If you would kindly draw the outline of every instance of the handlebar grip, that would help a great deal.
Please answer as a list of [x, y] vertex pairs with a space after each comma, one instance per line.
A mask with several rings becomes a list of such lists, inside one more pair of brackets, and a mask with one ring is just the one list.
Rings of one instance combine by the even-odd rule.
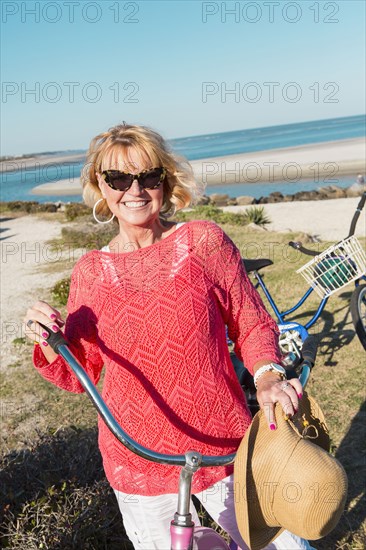
[[360, 210], [362, 210], [365, 204], [366, 200], [366, 192], [364, 192], [359, 203], [357, 208]]
[[297, 250], [298, 249], [302, 246], [302, 243], [300, 242], [290, 241], [289, 240], [288, 245], [291, 247]]
[[315, 336], [309, 335], [305, 340], [302, 347], [301, 352], [303, 359], [303, 360], [309, 362], [312, 367], [315, 363], [315, 361], [317, 353], [317, 344], [314, 337]]
[[41, 323], [39, 323], [42, 328], [48, 332], [49, 336], [47, 339], [47, 342], [55, 352], [55, 353], [59, 354], [59, 347], [62, 345], [68, 345], [68, 343], [64, 336], [60, 331], [56, 333], [52, 331], [46, 326]]
[[359, 202], [351, 223], [349, 232], [348, 237], [350, 237], [354, 235], [359, 216], [365, 204], [366, 198], [366, 192], [364, 192]]
[[318, 254], [318, 252], [303, 247], [302, 243], [298, 241], [299, 242], [294, 241], [290, 241], [288, 244], [288, 245], [306, 255], [313, 256], [317, 256]]

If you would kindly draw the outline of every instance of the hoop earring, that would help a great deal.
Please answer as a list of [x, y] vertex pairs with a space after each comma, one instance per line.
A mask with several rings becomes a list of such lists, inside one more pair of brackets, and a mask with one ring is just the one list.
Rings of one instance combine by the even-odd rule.
[[106, 221], [102, 221], [97, 218], [96, 213], [96, 209], [99, 203], [105, 200], [105, 198], [101, 198], [94, 204], [93, 209], [93, 216], [96, 222], [100, 224], [107, 224], [111, 222], [114, 218], [115, 216], [114, 213], [110, 219]]

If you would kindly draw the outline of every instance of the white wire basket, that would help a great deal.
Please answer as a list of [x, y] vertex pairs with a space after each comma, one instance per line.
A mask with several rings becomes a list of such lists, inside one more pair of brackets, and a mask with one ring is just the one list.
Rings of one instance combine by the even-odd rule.
[[314, 257], [306, 264], [297, 270], [305, 279], [310, 286], [314, 289], [321, 298], [328, 296], [341, 289], [351, 282], [366, 274], [366, 254], [357, 238], [352, 236], [332, 246], [320, 254]]

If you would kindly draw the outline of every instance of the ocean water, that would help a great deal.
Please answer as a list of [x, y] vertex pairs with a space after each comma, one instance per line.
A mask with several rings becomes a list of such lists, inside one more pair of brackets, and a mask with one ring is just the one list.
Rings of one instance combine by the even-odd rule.
[[360, 137], [365, 136], [366, 120], [364, 115], [299, 123], [212, 134], [175, 139], [170, 142], [174, 150], [184, 155], [190, 160], [242, 153], [267, 150], [316, 143]]
[[[365, 135], [365, 115], [290, 124], [181, 138], [170, 140], [170, 144], [173, 150], [191, 160], [241, 153], [259, 151], [361, 137]], [[73, 179], [79, 177], [83, 164], [79, 162], [63, 163], [55, 163], [53, 159], [56, 153], [48, 153], [49, 163], [43, 167], [1, 173], [0, 201], [19, 200], [35, 200], [41, 202], [54, 202], [60, 200], [64, 202], [77, 202], [81, 201], [81, 196], [65, 196], [59, 197], [43, 195], [32, 195], [30, 192], [32, 188], [43, 183], [57, 182], [63, 179]], [[267, 182], [206, 187], [206, 194], [219, 193], [226, 193], [230, 196], [248, 195], [257, 198], [268, 195], [274, 191], [279, 191], [285, 194], [292, 194], [298, 191], [310, 190], [332, 184], [346, 187], [355, 181], [357, 174], [352, 177], [347, 177], [319, 180], [301, 180], [297, 182]], [[72, 151], [61, 152], [57, 154], [70, 154]], [[72, 152], [79, 153], [84, 152], [79, 150]]]

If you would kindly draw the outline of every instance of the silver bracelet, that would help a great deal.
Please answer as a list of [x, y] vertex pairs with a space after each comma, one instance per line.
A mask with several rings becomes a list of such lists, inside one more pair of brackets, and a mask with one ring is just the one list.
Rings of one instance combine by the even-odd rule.
[[257, 382], [259, 378], [267, 372], [274, 372], [280, 376], [281, 376], [282, 380], [286, 380], [287, 378], [286, 374], [286, 370], [280, 365], [276, 363], [271, 363], [261, 367], [255, 372], [254, 377], [254, 384], [257, 389]]

